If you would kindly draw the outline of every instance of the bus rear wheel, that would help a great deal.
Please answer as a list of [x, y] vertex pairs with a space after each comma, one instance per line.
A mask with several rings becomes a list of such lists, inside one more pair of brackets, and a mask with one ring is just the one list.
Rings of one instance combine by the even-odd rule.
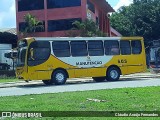
[[103, 81], [107, 78], [103, 77], [93, 77], [93, 80], [97, 82], [105, 82]]
[[42, 80], [45, 85], [52, 85], [54, 83], [50, 80]]
[[65, 83], [67, 79], [67, 77], [66, 72], [65, 72], [62, 70], [55, 70], [57, 71], [53, 72], [52, 76], [51, 79], [52, 77], [52, 82], [56, 84], [54, 85], [61, 85], [65, 84]]
[[108, 81], [118, 81], [120, 77], [120, 70], [116, 67], [110, 67], [107, 72], [107, 73], [106, 77]]

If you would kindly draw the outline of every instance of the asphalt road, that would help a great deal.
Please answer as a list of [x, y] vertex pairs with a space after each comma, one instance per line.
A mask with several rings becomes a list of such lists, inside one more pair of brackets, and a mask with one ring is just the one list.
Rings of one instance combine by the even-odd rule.
[[72, 81], [74, 80], [71, 80], [64, 85], [58, 86], [52, 85], [54, 86], [46, 86], [39, 81], [38, 82], [24, 83], [24, 82], [13, 84], [13, 86], [8, 87], [0, 88], [0, 96], [14, 96], [34, 94], [52, 93], [67, 92], [78, 91], [97, 90], [106, 89], [125, 88], [143, 87], [150, 86], [160, 86], [160, 76], [150, 75], [151, 76], [139, 75], [133, 75], [129, 76], [121, 77], [120, 81], [114, 82], [108, 82], [96, 83], [92, 81], [93, 80], [89, 78], [81, 79], [75, 79], [73, 83]]

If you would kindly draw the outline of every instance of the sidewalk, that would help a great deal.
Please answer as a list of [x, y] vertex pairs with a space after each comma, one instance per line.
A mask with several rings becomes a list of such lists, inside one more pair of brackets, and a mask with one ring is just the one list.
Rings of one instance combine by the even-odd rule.
[[[19, 86], [35, 85], [39, 85], [43, 86], [43, 85], [45, 86], [41, 80], [37, 80], [39, 81], [31, 81], [27, 83], [28, 82], [22, 81], [14, 82], [0, 83], [0, 88], [14, 87]], [[138, 74], [133, 74], [122, 76], [121, 75], [120, 79], [135, 78], [141, 78], [139, 79], [146, 78], [160, 78], [160, 74], [143, 73], [142, 73], [136, 73]], [[84, 83], [93, 82], [93, 79], [91, 78], [72, 78], [74, 79], [69, 79], [68, 78], [67, 83], [71, 84], [74, 83], [72, 84], [77, 83]]]

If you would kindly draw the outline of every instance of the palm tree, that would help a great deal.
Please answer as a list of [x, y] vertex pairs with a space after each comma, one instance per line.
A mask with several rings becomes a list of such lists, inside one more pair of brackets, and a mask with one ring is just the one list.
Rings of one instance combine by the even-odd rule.
[[28, 37], [28, 34], [35, 33], [37, 29], [40, 29], [42, 32], [44, 28], [43, 22], [39, 21], [36, 17], [28, 13], [28, 15], [27, 13], [24, 17], [25, 25], [25, 29], [22, 31], [21, 31], [25, 37], [26, 34]]
[[83, 22], [77, 21], [73, 22], [74, 29], [73, 27], [72, 31], [70, 31], [69, 36], [75, 37], [76, 34], [76, 36], [87, 37], [103, 37], [107, 35], [101, 31], [100, 30], [99, 28], [93, 20], [85, 19], [87, 20], [81, 21]]

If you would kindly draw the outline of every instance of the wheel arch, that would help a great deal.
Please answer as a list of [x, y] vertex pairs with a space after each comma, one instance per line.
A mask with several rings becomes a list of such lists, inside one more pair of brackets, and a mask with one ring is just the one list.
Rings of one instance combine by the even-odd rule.
[[58, 70], [61, 70], [65, 72], [67, 76], [68, 79], [69, 77], [69, 75], [66, 69], [62, 68], [57, 68], [53, 70], [51, 77], [52, 77], [53, 73]]
[[112, 65], [108, 67], [106, 71], [106, 75], [108, 71], [108, 70], [113, 67], [117, 68], [119, 70], [120, 74], [121, 75], [122, 75], [122, 71], [121, 71], [120, 67], [119, 67], [116, 65]]

